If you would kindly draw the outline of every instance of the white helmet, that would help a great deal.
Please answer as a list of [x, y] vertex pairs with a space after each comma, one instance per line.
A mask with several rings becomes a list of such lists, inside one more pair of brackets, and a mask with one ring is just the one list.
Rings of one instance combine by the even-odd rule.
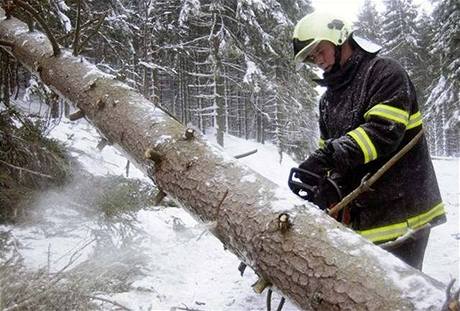
[[[302, 18], [297, 24], [294, 29], [293, 35], [294, 59], [297, 64], [304, 62], [307, 57], [319, 43], [324, 40], [328, 41], [339, 47], [351, 36], [354, 30], [351, 22], [349, 22], [346, 18], [326, 12], [313, 12]], [[379, 51], [381, 47], [368, 41], [364, 44], [365, 39], [363, 39], [353, 35], [354, 41], [363, 49], [370, 53], [375, 53]]]

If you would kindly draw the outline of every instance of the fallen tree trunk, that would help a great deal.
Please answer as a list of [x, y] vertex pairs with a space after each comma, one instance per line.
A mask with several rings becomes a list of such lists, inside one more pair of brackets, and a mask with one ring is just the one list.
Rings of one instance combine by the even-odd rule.
[[7, 20], [0, 10], [0, 40], [11, 42], [13, 47], [4, 48], [28, 69], [36, 74], [50, 88], [76, 105], [109, 142], [117, 145], [149, 175], [160, 188], [203, 222], [211, 223], [213, 232], [225, 246], [304, 310], [438, 310], [444, 299], [445, 285], [408, 266], [340, 224], [313, 206], [297, 199], [289, 192], [226, 156], [197, 134], [193, 134], [131, 88], [98, 70], [82, 58], [72, 56], [70, 51], [62, 50], [59, 56], [53, 56], [53, 50], [45, 35], [37, 32], [29, 32], [25, 24], [13, 18]]

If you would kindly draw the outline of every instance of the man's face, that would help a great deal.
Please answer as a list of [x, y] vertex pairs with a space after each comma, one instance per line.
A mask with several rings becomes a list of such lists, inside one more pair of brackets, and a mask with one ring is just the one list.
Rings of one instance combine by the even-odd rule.
[[313, 50], [306, 59], [306, 61], [313, 63], [320, 67], [323, 71], [327, 72], [331, 70], [335, 62], [335, 46], [331, 42], [327, 41], [321, 41]]

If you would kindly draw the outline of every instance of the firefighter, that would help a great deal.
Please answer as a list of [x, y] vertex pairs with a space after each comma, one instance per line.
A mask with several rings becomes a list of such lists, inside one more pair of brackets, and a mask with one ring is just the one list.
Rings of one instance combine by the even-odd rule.
[[[310, 64], [323, 70], [323, 78], [315, 81], [321, 86], [327, 87], [319, 102], [319, 119], [320, 137], [319, 148], [300, 164], [299, 168], [325, 178], [332, 178], [345, 194], [359, 186], [363, 178], [375, 172], [403, 147], [422, 129], [423, 121], [417, 102], [414, 87], [407, 73], [398, 62], [391, 58], [378, 56], [380, 47], [357, 36], [352, 30], [351, 24], [346, 19], [327, 13], [315, 12], [307, 15], [298, 22], [293, 32], [293, 42], [295, 61], [298, 65]], [[340, 219], [361, 235], [377, 245], [408, 235], [411, 237], [388, 251], [410, 265], [421, 270], [425, 251], [431, 228], [446, 221], [444, 208], [425, 137], [421, 137], [418, 143], [374, 184], [370, 190], [357, 197], [349, 207], [346, 220]], [[330, 185], [330, 183], [320, 183], [301, 173], [296, 174], [301, 181], [308, 183], [314, 182], [319, 183], [319, 196], [330, 196], [330, 189], [321, 189], [321, 185]], [[290, 188], [295, 192], [299, 190]]]

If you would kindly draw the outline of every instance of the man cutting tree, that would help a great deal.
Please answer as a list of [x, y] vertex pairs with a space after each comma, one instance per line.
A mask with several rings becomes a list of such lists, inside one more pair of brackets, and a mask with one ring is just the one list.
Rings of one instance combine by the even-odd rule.
[[[311, 154], [291, 175], [298, 178], [301, 182], [292, 182], [291, 177], [289, 184], [293, 192], [325, 209], [330, 209], [348, 193], [359, 186], [405, 146], [422, 130], [422, 117], [418, 107], [414, 87], [408, 75], [398, 62], [390, 58], [377, 56], [380, 47], [365, 41], [354, 34], [350, 23], [344, 19], [327, 13], [314, 12], [301, 19], [294, 28], [293, 41], [295, 62], [300, 65], [306, 63], [317, 66], [324, 71], [323, 79], [315, 80], [318, 84], [327, 88], [320, 100], [319, 108], [320, 148]], [[397, 160], [369, 189], [358, 196], [339, 213], [331, 215], [377, 245], [404, 237], [402, 241], [387, 249], [402, 260], [421, 270], [431, 227], [446, 222], [445, 212], [425, 137], [423, 135], [408, 152]]]

